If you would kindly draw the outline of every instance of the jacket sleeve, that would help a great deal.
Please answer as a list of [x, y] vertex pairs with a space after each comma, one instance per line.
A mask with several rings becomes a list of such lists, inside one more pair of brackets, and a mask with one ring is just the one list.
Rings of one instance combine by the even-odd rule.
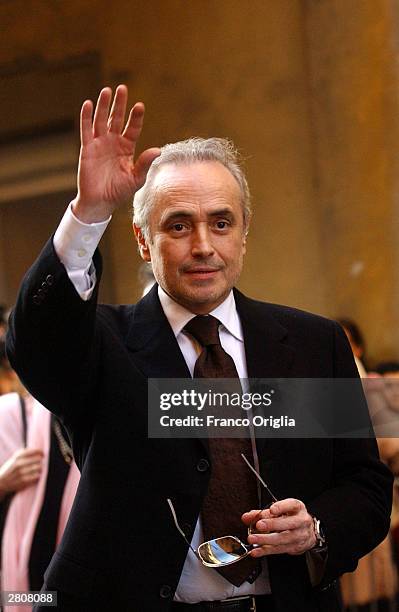
[[[82, 419], [90, 420], [94, 404], [98, 359], [101, 341], [96, 325], [96, 304], [98, 289], [98, 281], [91, 297], [87, 302], [81, 299], [68, 277], [64, 267], [58, 258], [51, 239], [45, 246], [39, 257], [24, 277], [15, 306], [11, 315], [7, 337], [7, 353], [11, 364], [28, 390], [45, 406], [59, 416], [66, 424], [77, 415]], [[97, 251], [94, 260], [98, 280], [101, 272], [101, 257]]]

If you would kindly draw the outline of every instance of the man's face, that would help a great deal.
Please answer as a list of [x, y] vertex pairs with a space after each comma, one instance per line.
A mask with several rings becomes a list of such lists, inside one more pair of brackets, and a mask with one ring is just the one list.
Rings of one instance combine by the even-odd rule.
[[245, 251], [245, 237], [242, 207], [240, 201], [240, 190], [237, 182], [228, 170], [219, 162], [197, 162], [184, 165], [166, 164], [160, 168], [154, 179], [155, 201], [149, 218], [150, 239], [147, 243], [136, 226], [135, 231], [139, 241], [141, 256], [152, 263], [154, 274], [161, 287], [176, 301], [196, 314], [206, 314], [223, 302], [240, 275]]

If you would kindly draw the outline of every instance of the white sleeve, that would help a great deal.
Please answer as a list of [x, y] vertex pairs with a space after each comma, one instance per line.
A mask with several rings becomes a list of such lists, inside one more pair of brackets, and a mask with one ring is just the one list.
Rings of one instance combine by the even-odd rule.
[[80, 221], [72, 212], [72, 202], [68, 207], [55, 233], [53, 242], [55, 250], [77, 292], [84, 301], [89, 300], [96, 283], [96, 273], [94, 265], [92, 261], [93, 255], [108, 224], [111, 219], [111, 216], [105, 221], [97, 223], [87, 224]]

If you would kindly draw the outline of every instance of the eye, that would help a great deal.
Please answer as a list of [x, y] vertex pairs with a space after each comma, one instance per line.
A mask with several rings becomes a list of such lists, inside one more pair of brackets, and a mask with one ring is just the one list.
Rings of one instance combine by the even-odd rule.
[[173, 230], [177, 232], [180, 232], [184, 230], [185, 228], [184, 224], [180, 223], [175, 223], [172, 227]]
[[227, 228], [229, 226], [229, 222], [225, 220], [218, 220], [216, 223], [217, 230], [218, 229], [223, 230]]
[[167, 230], [172, 236], [176, 236], [177, 234], [182, 235], [186, 235], [188, 231], [189, 232], [191, 227], [190, 223], [183, 220], [184, 221], [177, 221], [173, 222], [173, 221], [167, 226]]

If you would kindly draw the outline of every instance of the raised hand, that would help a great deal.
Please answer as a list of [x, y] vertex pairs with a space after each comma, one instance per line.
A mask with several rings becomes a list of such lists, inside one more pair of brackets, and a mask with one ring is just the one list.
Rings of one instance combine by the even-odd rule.
[[100, 92], [93, 118], [93, 103], [87, 99], [82, 106], [80, 119], [81, 141], [78, 175], [78, 193], [73, 203], [74, 214], [82, 221], [88, 223], [106, 220], [118, 206], [131, 200], [135, 192], [144, 184], [148, 170], [152, 162], [160, 153], [159, 148], [146, 149], [134, 162], [135, 149], [143, 126], [144, 106], [141, 102], [136, 103], [131, 110], [125, 126], [125, 120], [128, 92], [126, 85], [118, 85], [111, 108], [112, 90], [106, 87]]

